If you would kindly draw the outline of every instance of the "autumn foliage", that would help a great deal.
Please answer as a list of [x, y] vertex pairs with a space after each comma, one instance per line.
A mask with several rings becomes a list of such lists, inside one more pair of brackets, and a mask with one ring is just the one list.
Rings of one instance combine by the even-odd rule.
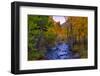
[[87, 58], [87, 48], [88, 40], [87, 42], [88, 36], [88, 18], [86, 17], [68, 16], [64, 17], [67, 18], [65, 23], [61, 24], [59, 23], [61, 22], [55, 22], [52, 17], [54, 16], [44, 16], [28, 15], [28, 60], [39, 60], [44, 59], [45, 53], [46, 52], [48, 48], [54, 47], [57, 43], [61, 42], [66, 43], [70, 45], [71, 51], [73, 51], [75, 53], [79, 53], [81, 59], [82, 58]]

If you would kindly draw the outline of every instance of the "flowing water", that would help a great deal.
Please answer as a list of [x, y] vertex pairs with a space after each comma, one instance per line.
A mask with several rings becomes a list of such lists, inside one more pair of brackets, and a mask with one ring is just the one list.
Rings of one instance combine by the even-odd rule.
[[[46, 53], [46, 59], [48, 59], [48, 60], [55, 60], [55, 59], [72, 59], [72, 58], [79, 58], [79, 55], [77, 54], [77, 55], [74, 54], [70, 49], [69, 44], [66, 44], [66, 43], [61, 43], [56, 45], [55, 47], [51, 48], [48, 49]], [[75, 57], [76, 56], [76, 57]]]

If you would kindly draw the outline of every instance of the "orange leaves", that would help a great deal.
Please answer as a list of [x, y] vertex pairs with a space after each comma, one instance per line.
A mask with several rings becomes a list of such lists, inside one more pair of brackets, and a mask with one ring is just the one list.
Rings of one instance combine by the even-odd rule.
[[55, 35], [57, 36], [55, 37], [57, 37], [61, 40], [66, 40], [71, 37], [72, 37], [79, 41], [80, 39], [84, 39], [87, 38], [87, 33], [88, 29], [87, 31], [88, 23], [88, 18], [86, 17], [82, 17], [68, 16], [65, 24], [61, 25], [60, 22], [55, 22], [52, 18], [51, 16], [50, 19], [53, 23], [51, 28], [50, 26], [49, 30], [48, 28], [48, 33], [50, 33], [50, 32]]
[[88, 25], [88, 18], [86, 17], [77, 17], [69, 16], [68, 18], [68, 22], [72, 25], [71, 28], [72, 26], [72, 31], [75, 36], [77, 40], [84, 38], [84, 37], [87, 38], [87, 33], [88, 29], [87, 31]]

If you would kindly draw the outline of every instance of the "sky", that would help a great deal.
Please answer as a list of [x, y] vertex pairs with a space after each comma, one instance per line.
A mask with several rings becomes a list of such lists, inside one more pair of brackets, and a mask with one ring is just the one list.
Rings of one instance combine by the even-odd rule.
[[61, 22], [59, 23], [62, 24], [66, 21], [64, 16], [53, 16], [53, 20], [57, 22]]

